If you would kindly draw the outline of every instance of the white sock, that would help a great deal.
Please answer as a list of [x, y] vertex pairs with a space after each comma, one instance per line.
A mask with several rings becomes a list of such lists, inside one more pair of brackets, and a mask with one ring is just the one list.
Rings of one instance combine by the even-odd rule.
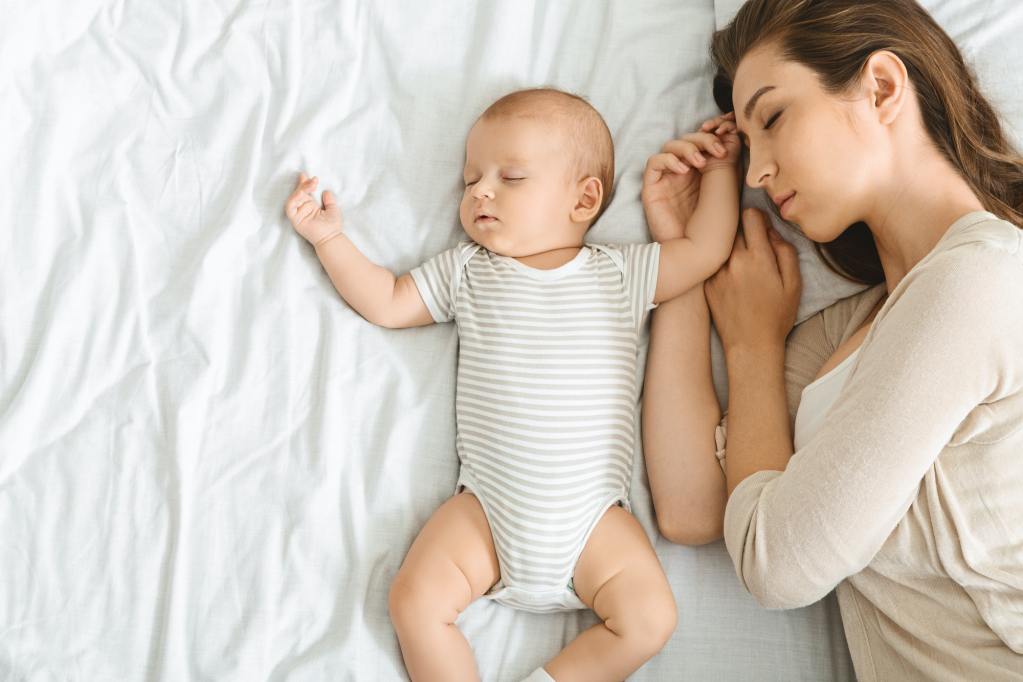
[[522, 680], [522, 682], [555, 682], [554, 678], [552, 677], [545, 671], [543, 667], [539, 667]]

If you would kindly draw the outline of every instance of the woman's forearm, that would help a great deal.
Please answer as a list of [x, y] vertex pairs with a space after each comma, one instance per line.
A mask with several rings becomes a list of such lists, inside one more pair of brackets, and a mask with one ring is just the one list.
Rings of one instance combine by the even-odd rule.
[[703, 544], [721, 538], [725, 501], [724, 478], [715, 454], [714, 431], [720, 420], [720, 410], [713, 386], [710, 365], [710, 318], [701, 284], [662, 304], [653, 312], [643, 400], [642, 427], [645, 458], [659, 529], [667, 539], [684, 544]]
[[783, 344], [759, 349], [730, 349], [726, 351], [729, 386], [727, 452], [725, 467], [728, 496], [747, 477], [761, 470], [784, 470], [793, 451], [784, 377], [785, 348]]

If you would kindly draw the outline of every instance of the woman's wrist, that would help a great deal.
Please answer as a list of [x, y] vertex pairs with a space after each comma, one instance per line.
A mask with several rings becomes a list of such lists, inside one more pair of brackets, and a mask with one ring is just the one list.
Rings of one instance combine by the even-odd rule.
[[754, 372], [762, 371], [766, 367], [775, 367], [784, 371], [785, 347], [784, 341], [779, 342], [771, 341], [762, 341], [760, 342], [751, 342], [727, 344], [723, 346], [729, 377], [745, 375]]

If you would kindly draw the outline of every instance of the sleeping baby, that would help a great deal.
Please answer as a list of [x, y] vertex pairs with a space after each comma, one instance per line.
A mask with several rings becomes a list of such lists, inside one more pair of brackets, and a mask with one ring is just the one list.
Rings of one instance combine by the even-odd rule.
[[585, 241], [586, 232], [607, 206], [614, 177], [613, 142], [602, 116], [583, 99], [551, 88], [512, 92], [491, 105], [470, 128], [466, 144], [460, 219], [468, 239], [399, 277], [369, 261], [343, 233], [340, 211], [332, 192], [323, 192], [322, 205], [312, 197], [318, 178], [302, 176], [285, 209], [296, 231], [311, 243], [339, 294], [368, 321], [391, 329], [454, 321], [459, 337], [456, 389], [457, 451], [461, 465], [455, 491], [433, 514], [412, 544], [391, 586], [389, 609], [411, 680], [478, 680], [473, 653], [454, 621], [479, 596], [534, 613], [591, 608], [602, 621], [585, 631], [527, 680], [622, 680], [659, 651], [675, 629], [677, 606], [650, 541], [631, 512], [629, 493], [636, 428], [637, 380], [641, 332], [649, 309], [702, 283], [729, 257], [738, 220], [740, 146], [734, 131], [691, 133], [651, 158], [644, 175], [645, 190], [669, 212], [681, 173], [701, 172], [698, 202], [683, 238], [656, 244], [598, 244]]

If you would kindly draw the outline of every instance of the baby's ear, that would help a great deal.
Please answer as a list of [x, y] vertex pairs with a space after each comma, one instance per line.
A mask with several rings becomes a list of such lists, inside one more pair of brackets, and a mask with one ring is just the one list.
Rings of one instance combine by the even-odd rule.
[[603, 199], [604, 191], [601, 180], [594, 176], [590, 176], [579, 181], [577, 188], [577, 201], [571, 213], [571, 217], [574, 222], [583, 223], [592, 221], [599, 211]]

